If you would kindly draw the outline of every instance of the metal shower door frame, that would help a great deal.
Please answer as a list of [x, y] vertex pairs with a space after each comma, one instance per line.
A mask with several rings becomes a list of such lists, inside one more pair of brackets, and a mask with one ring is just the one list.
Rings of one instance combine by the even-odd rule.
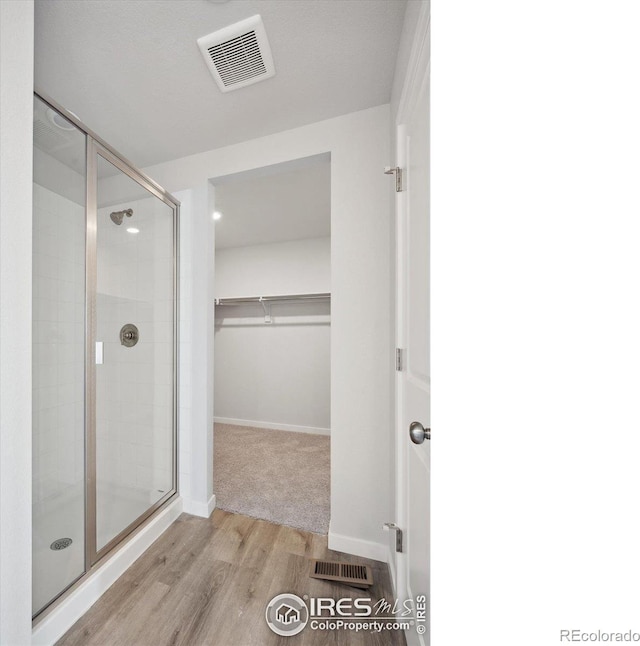
[[[175, 199], [91, 135], [87, 134], [87, 178], [86, 303], [86, 380], [87, 394], [85, 403], [86, 425], [86, 496], [85, 500], [86, 510], [85, 560], [87, 571], [93, 567], [158, 510], [177, 494], [177, 423], [178, 359], [177, 355], [178, 337], [178, 264], [177, 260], [178, 240], [178, 206]], [[96, 382], [95, 346], [97, 339], [97, 201], [98, 179], [97, 175], [98, 155], [110, 163], [172, 209], [173, 213], [174, 263], [173, 271], [174, 289], [174, 308], [173, 413], [172, 427], [173, 457], [172, 487], [167, 493], [99, 550], [97, 546], [97, 499]]]
[[[180, 202], [120, 154], [96, 134], [84, 125], [76, 116], [39, 91], [33, 91], [35, 96], [76, 126], [86, 136], [85, 249], [85, 372], [84, 380], [85, 398], [85, 552], [84, 573], [55, 597], [34, 616], [34, 624], [43, 619], [102, 565], [102, 561], [114, 548], [123, 544], [134, 536], [154, 514], [178, 497], [178, 438], [179, 349], [179, 228]], [[173, 446], [172, 489], [101, 549], [97, 551], [96, 523], [96, 379], [95, 348], [97, 328], [96, 307], [97, 282], [97, 171], [98, 154], [171, 208], [173, 212], [173, 271], [174, 293], [173, 330], [173, 391], [172, 440]]]

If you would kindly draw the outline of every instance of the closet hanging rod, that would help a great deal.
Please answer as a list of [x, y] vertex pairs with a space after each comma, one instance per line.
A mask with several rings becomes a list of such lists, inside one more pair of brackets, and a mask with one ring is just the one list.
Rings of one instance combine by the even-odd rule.
[[308, 301], [330, 299], [332, 294], [326, 293], [294, 294], [270, 296], [260, 296], [229, 298], [215, 298], [215, 305], [229, 305], [242, 303], [259, 302], [294, 301], [303, 300]]

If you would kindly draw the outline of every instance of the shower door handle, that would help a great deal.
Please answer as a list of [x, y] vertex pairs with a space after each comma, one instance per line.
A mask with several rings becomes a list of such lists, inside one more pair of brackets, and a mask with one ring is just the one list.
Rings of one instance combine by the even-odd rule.
[[96, 342], [95, 345], [95, 364], [97, 365], [101, 365], [104, 363], [103, 348], [103, 342]]

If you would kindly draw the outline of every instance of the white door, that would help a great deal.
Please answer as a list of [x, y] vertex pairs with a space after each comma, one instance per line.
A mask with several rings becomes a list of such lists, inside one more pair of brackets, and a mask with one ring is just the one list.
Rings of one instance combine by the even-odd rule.
[[[430, 280], [429, 243], [429, 25], [427, 17], [422, 24], [423, 33], [416, 33], [414, 64], [410, 70], [399, 113], [397, 135], [397, 164], [403, 171], [403, 190], [397, 194], [396, 207], [397, 247], [397, 347], [402, 349], [402, 369], [396, 372], [396, 394], [397, 500], [398, 516], [397, 523], [404, 533], [403, 553], [397, 555], [397, 587], [400, 598], [413, 600], [415, 624], [406, 634], [408, 646], [427, 646], [430, 642], [430, 462], [431, 442], [421, 430], [430, 428], [430, 329], [429, 284]], [[415, 444], [410, 437], [410, 427], [414, 422], [415, 439], [423, 443]]]

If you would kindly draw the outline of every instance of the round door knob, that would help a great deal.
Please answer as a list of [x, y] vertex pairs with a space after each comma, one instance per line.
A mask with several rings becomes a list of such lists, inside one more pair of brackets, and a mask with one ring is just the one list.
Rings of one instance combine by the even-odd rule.
[[411, 441], [415, 444], [422, 444], [425, 439], [431, 440], [431, 431], [429, 427], [425, 429], [421, 423], [417, 421], [415, 421], [410, 424], [409, 433]]

